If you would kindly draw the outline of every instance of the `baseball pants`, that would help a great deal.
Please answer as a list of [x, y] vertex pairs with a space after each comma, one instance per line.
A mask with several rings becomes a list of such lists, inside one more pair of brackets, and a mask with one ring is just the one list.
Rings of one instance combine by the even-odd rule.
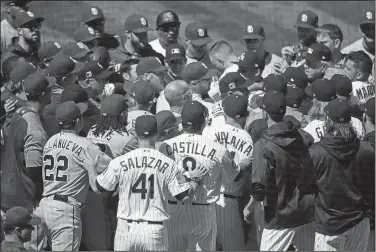
[[52, 251], [78, 251], [80, 246], [81, 238], [82, 234], [81, 211], [79, 204], [70, 204], [60, 201], [53, 199], [53, 196], [42, 198], [40, 204], [41, 216], [40, 216], [45, 223], [47, 227], [48, 231], [48, 236], [51, 242], [52, 246]]
[[243, 226], [243, 219], [241, 213], [240, 215], [238, 200], [234, 198], [225, 197], [224, 194], [220, 194], [219, 200], [216, 203], [215, 207], [216, 211], [217, 229], [217, 237], [216, 241], [219, 248], [226, 251], [241, 251], [245, 250], [245, 240]]
[[114, 250], [117, 251], [164, 251], [168, 250], [168, 239], [167, 232], [166, 228], [164, 224], [150, 224], [147, 222], [132, 222], [130, 223], [126, 220], [118, 218], [116, 234], [115, 233]]
[[33, 202], [34, 207], [33, 212], [33, 214], [41, 218], [43, 222], [39, 225], [37, 225], [33, 228], [35, 228], [32, 232], [30, 241], [25, 243], [24, 245], [26, 250], [35, 251], [42, 251], [47, 247], [48, 243], [48, 232], [47, 227], [41, 215], [42, 215], [41, 211], [40, 204], [39, 202]]
[[314, 222], [313, 222], [294, 228], [280, 229], [282, 230], [268, 229], [264, 228], [261, 240], [260, 251], [286, 251], [293, 242], [298, 251], [312, 251], [314, 247], [315, 237], [315, 233]]
[[367, 251], [375, 251], [375, 230], [373, 229], [374, 230], [370, 230], [370, 233], [369, 238]]
[[343, 233], [339, 235], [331, 236], [320, 234], [316, 232], [315, 237], [315, 251], [363, 251], [367, 250], [370, 232], [370, 222], [369, 218], [364, 218], [362, 221], [352, 228]]
[[179, 202], [176, 204], [168, 204], [169, 208], [170, 219], [167, 223], [169, 250], [174, 251], [186, 251], [187, 249], [190, 251], [215, 251], [216, 247], [216, 243], [217, 227], [215, 206], [211, 204], [209, 205], [193, 205], [189, 203], [185, 204]]

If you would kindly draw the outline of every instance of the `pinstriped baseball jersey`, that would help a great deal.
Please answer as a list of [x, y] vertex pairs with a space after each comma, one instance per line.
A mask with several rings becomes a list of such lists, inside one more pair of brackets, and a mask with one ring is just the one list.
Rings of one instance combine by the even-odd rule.
[[201, 182], [201, 186], [197, 188], [193, 197], [192, 196], [192, 201], [198, 203], [212, 203], [218, 200], [222, 179], [229, 183], [234, 181], [239, 172], [229, 153], [225, 147], [203, 136], [194, 134], [183, 133], [183, 134], [163, 142], [167, 144], [160, 146], [166, 150], [160, 150], [170, 156], [174, 156], [175, 160], [182, 160], [183, 168], [186, 170], [185, 175], [189, 177], [188, 170], [189, 165], [192, 169], [196, 168], [197, 162], [205, 166], [209, 171], [203, 178]]
[[44, 186], [43, 196], [48, 196], [58, 194], [72, 197], [80, 203], [84, 203], [88, 192], [89, 186], [88, 172], [103, 172], [111, 160], [108, 156], [101, 152], [99, 147], [90, 140], [79, 136], [74, 133], [66, 132], [61, 132], [51, 137], [47, 142], [44, 148], [43, 157], [43, 164], [42, 175]]
[[113, 191], [119, 182], [119, 201], [117, 217], [123, 219], [131, 220], [156, 221], [164, 221], [169, 219], [169, 215], [166, 211], [166, 206], [167, 202], [166, 197], [168, 191], [173, 197], [189, 189], [189, 184], [185, 183], [179, 184], [176, 177], [178, 173], [175, 162], [157, 150], [151, 149], [141, 148], [132, 151], [113, 160], [105, 171], [97, 177], [97, 182], [104, 188], [109, 191]]
[[[324, 127], [325, 123], [324, 121], [316, 120], [312, 120], [304, 129], [304, 131], [309, 132], [307, 133], [311, 134], [314, 139], [315, 142], [319, 142], [321, 138], [321, 137], [325, 135], [325, 131]], [[356, 132], [359, 137], [364, 135], [364, 132], [362, 123], [359, 119], [352, 117], [351, 116], [351, 121], [354, 128], [355, 128]]]
[[223, 110], [222, 103], [222, 101], [221, 101], [214, 103], [212, 110], [209, 111], [209, 119], [211, 122], [211, 126], [218, 125], [224, 125], [225, 123], [225, 114]]
[[135, 133], [135, 124], [137, 117], [138, 117], [142, 115], [153, 115], [153, 114], [147, 111], [141, 110], [133, 110], [128, 112], [128, 123], [126, 128], [129, 133], [134, 135]]
[[[245, 130], [239, 129], [227, 124], [217, 125], [213, 125], [213, 128], [205, 128], [202, 135], [225, 146], [229, 152], [235, 152], [234, 160], [237, 165], [244, 159], [252, 156], [253, 150], [253, 142], [251, 137]], [[223, 183], [221, 190], [221, 192], [229, 193], [232, 195], [242, 195], [241, 190], [245, 180], [238, 181], [240, 182]]]
[[368, 99], [374, 96], [375, 96], [375, 85], [373, 84], [361, 81], [356, 81], [352, 82], [352, 95], [355, 99], [357, 104], [365, 103]]

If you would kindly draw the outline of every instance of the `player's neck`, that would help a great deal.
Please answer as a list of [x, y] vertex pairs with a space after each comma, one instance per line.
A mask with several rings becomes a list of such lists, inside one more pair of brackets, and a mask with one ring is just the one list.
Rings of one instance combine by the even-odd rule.
[[39, 113], [41, 108], [41, 107], [40, 103], [36, 102], [28, 101], [26, 107], [31, 110], [37, 113]]
[[135, 109], [133, 110], [138, 110], [145, 111], [149, 112], [149, 108], [151, 108], [149, 106], [145, 106], [138, 104], [134, 107]]
[[244, 125], [242, 125], [242, 123], [236, 121], [231, 118], [226, 117], [226, 124], [227, 124], [233, 127], [240, 129], [244, 129]]
[[340, 47], [339, 49], [334, 51], [332, 55], [332, 62], [335, 63], [339, 62], [343, 57], [342, 52], [341, 54]]
[[147, 139], [145, 140], [140, 140], [139, 138], [138, 144], [138, 148], [154, 149], [155, 149], [155, 142], [151, 142], [153, 141]]

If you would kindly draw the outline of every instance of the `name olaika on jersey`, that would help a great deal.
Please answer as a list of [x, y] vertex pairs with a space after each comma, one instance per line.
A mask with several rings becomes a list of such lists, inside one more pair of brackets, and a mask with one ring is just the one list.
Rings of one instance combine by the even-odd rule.
[[47, 149], [55, 148], [58, 149], [65, 149], [70, 151], [78, 156], [80, 156], [81, 153], [83, 149], [83, 147], [82, 147], [76, 143], [73, 142], [69, 140], [56, 138], [53, 142], [48, 141], [48, 146], [44, 147]]
[[133, 157], [129, 158], [126, 160], [121, 161], [120, 164], [123, 169], [123, 171], [129, 171], [127, 170], [132, 169], [139, 168], [137, 169], [144, 168], [148, 168], [156, 170], [161, 173], [164, 174], [165, 170], [170, 168], [170, 165], [166, 162], [162, 161], [161, 159], [157, 159], [151, 156], [144, 156], [140, 157]]
[[253, 148], [251, 144], [241, 139], [238, 139], [236, 135], [230, 134], [230, 132], [216, 132], [215, 134], [217, 141], [223, 145], [227, 146], [228, 145], [232, 146], [236, 149], [241, 152], [245, 155], [250, 156]]
[[212, 149], [208, 148], [206, 145], [202, 145], [198, 143], [192, 142], [183, 142], [175, 143], [175, 142], [170, 145], [166, 145], [166, 151], [168, 155], [181, 154], [191, 154], [200, 155], [208, 158], [214, 161], [214, 157], [216, 153], [216, 150], [212, 148]]

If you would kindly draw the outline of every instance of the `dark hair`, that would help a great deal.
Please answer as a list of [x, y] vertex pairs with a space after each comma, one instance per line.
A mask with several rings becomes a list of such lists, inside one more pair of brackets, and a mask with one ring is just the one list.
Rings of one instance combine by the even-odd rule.
[[284, 120], [283, 119], [285, 115], [286, 114], [267, 114], [269, 118], [275, 122], [279, 122]]
[[347, 60], [353, 61], [354, 63], [354, 68], [364, 73], [371, 74], [372, 70], [372, 61], [370, 57], [363, 51], [361, 50], [362, 51], [358, 51], [350, 52], [347, 56]]
[[70, 130], [74, 129], [74, 128], [76, 124], [76, 120], [73, 121], [69, 123], [63, 124], [59, 124], [60, 131], [61, 130]]
[[347, 140], [348, 141], [352, 141], [356, 139], [358, 137], [354, 128], [352, 124], [351, 119], [349, 122], [345, 123], [339, 123], [335, 122], [328, 117], [327, 118], [326, 116], [324, 130], [325, 128], [325, 135], [331, 137], [337, 136], [341, 136]]
[[126, 128], [126, 124], [121, 123], [120, 116], [122, 115], [116, 116], [106, 116], [100, 115], [97, 120], [95, 125], [92, 127], [93, 131], [93, 135], [97, 137], [102, 136], [107, 132], [105, 131], [110, 131], [106, 134], [108, 135], [112, 134], [113, 130], [119, 133], [125, 132], [128, 133], [127, 129]]
[[15, 68], [20, 58], [19, 56], [12, 56], [8, 58], [2, 63], [1, 69], [5, 82], [8, 82], [10, 79], [10, 75], [11, 71]]
[[343, 34], [339, 26], [334, 24], [324, 24], [318, 29], [321, 30], [323, 32], [327, 32], [329, 36], [332, 40], [339, 39], [341, 43], [343, 40]]

